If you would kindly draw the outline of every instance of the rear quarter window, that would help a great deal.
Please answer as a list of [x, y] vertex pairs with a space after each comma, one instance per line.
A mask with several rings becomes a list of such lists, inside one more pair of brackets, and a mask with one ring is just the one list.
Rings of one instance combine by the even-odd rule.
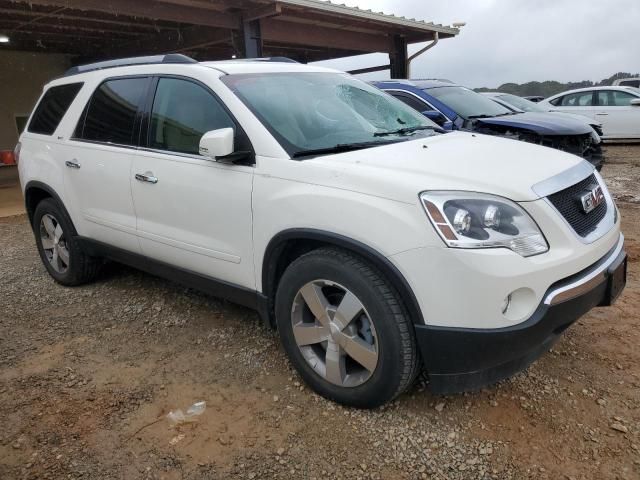
[[46, 135], [52, 135], [55, 131], [71, 104], [82, 87], [83, 83], [72, 83], [50, 87], [45, 93], [37, 106], [27, 129], [29, 132]]

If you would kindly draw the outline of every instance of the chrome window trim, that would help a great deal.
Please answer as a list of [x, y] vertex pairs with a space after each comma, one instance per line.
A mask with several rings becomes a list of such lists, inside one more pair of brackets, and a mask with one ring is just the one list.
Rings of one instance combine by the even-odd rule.
[[577, 294], [581, 293], [581, 286], [597, 279], [604, 281], [606, 276], [606, 271], [614, 262], [618, 257], [623, 248], [624, 242], [624, 235], [620, 233], [618, 241], [613, 251], [603, 259], [596, 263], [596, 267], [594, 268], [579, 279], [567, 285], [562, 286], [551, 291], [545, 296], [544, 303], [546, 305], [550, 305], [558, 302], [553, 302], [554, 298], [561, 294], [575, 290]]
[[178, 157], [186, 159], [196, 160], [208, 162], [212, 164], [233, 165], [241, 167], [256, 167], [256, 162], [249, 164], [234, 164], [222, 161], [215, 160], [209, 157], [204, 156], [199, 154], [192, 154], [181, 152], [176, 152], [168, 150], [150, 148], [148, 147], [137, 147], [136, 151], [140, 152], [144, 152], [168, 156], [173, 157]]
[[440, 112], [444, 116], [446, 120], [450, 122], [452, 121], [448, 116], [438, 109], [436, 108], [427, 101], [416, 94], [412, 92], [404, 90], [392, 88], [385, 89], [381, 89], [386, 92], [394, 92], [411, 95], [432, 109], [432, 110]]

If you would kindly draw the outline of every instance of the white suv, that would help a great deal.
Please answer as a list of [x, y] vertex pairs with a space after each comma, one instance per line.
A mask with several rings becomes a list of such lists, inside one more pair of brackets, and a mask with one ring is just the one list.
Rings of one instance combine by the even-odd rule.
[[284, 349], [304, 380], [318, 393], [348, 405], [373, 408], [402, 393], [424, 367], [434, 392], [447, 393], [478, 388], [520, 371], [551, 346], [563, 330], [594, 306], [610, 304], [625, 286], [626, 261], [618, 211], [599, 174], [583, 159], [557, 150], [500, 138], [460, 132], [444, 133], [435, 124], [387, 94], [342, 72], [284, 61], [234, 61], [198, 63], [181, 55], [104, 62], [74, 69], [47, 85], [16, 150], [22, 187], [40, 256], [49, 274], [62, 285], [78, 285], [93, 279], [103, 259], [116, 260], [257, 309], [266, 323], [278, 328]]

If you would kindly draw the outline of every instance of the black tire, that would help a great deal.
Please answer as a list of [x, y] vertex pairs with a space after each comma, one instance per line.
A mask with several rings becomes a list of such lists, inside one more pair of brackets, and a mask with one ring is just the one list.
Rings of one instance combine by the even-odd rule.
[[[420, 359], [415, 340], [414, 329], [399, 295], [382, 273], [361, 257], [343, 249], [328, 247], [315, 250], [296, 259], [285, 271], [278, 286], [275, 301], [276, 320], [282, 344], [292, 363], [304, 380], [314, 391], [327, 398], [345, 405], [361, 408], [374, 408], [390, 401], [405, 391], [414, 381], [420, 366]], [[344, 286], [357, 297], [366, 310], [377, 333], [378, 362], [369, 378], [360, 385], [348, 387], [337, 385], [328, 381], [311, 367], [298, 346], [293, 331], [292, 310], [297, 294], [303, 286], [319, 279], [328, 280]]]
[[[34, 213], [32, 225], [40, 257], [47, 271], [56, 282], [66, 286], [75, 286], [87, 283], [93, 280], [97, 274], [101, 263], [99, 259], [86, 255], [81, 248], [77, 240], [77, 233], [65, 209], [54, 198], [46, 198], [37, 205]], [[69, 262], [64, 271], [58, 271], [54, 268], [45, 251], [41, 234], [42, 218], [48, 215], [58, 222], [63, 232], [62, 238], [69, 257]]]

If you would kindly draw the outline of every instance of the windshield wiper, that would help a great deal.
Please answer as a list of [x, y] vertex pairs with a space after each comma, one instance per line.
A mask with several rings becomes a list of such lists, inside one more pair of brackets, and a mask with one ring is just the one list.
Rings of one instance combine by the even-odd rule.
[[376, 141], [378, 142], [365, 142], [353, 143], [339, 144], [329, 147], [304, 150], [299, 151], [292, 154], [292, 158], [298, 158], [308, 156], [336, 153], [340, 153], [384, 145], [392, 142]]
[[442, 128], [433, 126], [423, 125], [424, 126], [405, 127], [390, 131], [375, 132], [373, 135], [376, 137], [388, 136], [393, 135], [405, 135], [420, 130], [432, 130], [441, 133], [446, 132]]

